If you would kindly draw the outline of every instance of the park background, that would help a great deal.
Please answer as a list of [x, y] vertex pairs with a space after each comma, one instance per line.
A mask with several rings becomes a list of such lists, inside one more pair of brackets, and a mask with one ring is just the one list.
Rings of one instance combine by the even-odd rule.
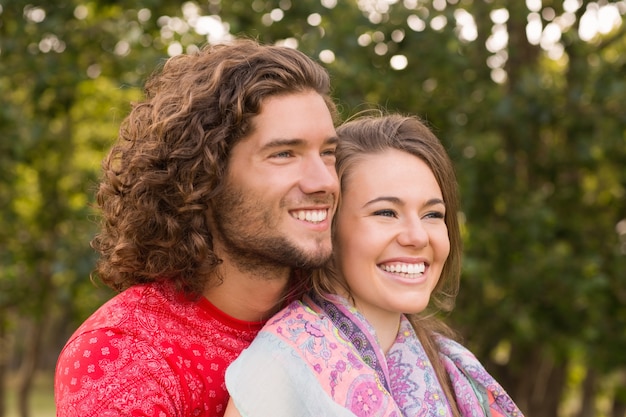
[[440, 137], [456, 165], [462, 199], [462, 219], [465, 250], [461, 292], [449, 322], [461, 331], [466, 343], [531, 417], [624, 417], [626, 413], [626, 23], [626, 1], [546, 0], [208, 0], [184, 2], [161, 0], [0, 0], [0, 416], [52, 417], [52, 376], [57, 355], [75, 328], [113, 293], [89, 280], [96, 256], [88, 245], [97, 228], [97, 214], [90, 207], [102, 159], [132, 101], [140, 100], [144, 81], [165, 58], [237, 35], [296, 47], [322, 63], [332, 75], [333, 88], [343, 119], [372, 106], [422, 116]]

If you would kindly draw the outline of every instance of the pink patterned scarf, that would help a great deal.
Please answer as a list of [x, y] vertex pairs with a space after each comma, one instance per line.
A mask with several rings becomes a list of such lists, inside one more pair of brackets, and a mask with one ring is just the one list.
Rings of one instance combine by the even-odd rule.
[[[361, 359], [376, 375], [381, 384], [379, 391], [389, 393], [403, 416], [451, 416], [451, 410], [431, 363], [410, 322], [403, 315], [396, 340], [386, 355], [378, 347], [374, 330], [363, 316], [339, 296], [329, 295], [327, 300], [314, 296], [305, 300], [309, 307], [320, 314], [328, 316], [343, 337], [348, 340]], [[504, 390], [487, 372], [471, 352], [456, 342], [443, 337], [437, 337], [440, 356], [452, 382], [458, 405], [463, 416], [491, 416], [495, 417], [522, 416], [521, 412]], [[358, 401], [350, 400], [351, 410], [359, 416], [372, 415], [364, 411], [376, 408], [374, 403], [367, 404], [362, 395]], [[333, 390], [341, 388], [349, 390], [350, 383], [343, 378], [342, 384], [337, 383]]]

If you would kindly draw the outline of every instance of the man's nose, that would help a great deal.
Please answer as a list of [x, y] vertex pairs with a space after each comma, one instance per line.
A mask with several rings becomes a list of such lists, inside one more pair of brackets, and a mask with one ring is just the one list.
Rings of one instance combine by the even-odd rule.
[[334, 164], [329, 164], [319, 155], [306, 158], [303, 163], [303, 167], [301, 175], [300, 186], [301, 190], [306, 194], [325, 193], [337, 193], [339, 188], [337, 175]]

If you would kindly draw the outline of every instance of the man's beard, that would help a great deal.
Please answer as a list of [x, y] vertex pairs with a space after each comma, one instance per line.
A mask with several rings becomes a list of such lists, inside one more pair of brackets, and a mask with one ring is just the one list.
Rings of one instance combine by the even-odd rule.
[[213, 200], [213, 223], [216, 229], [214, 237], [222, 241], [224, 249], [230, 256], [235, 267], [245, 272], [252, 272], [259, 275], [270, 274], [278, 269], [288, 267], [306, 269], [312, 269], [322, 267], [331, 256], [330, 243], [323, 243], [327, 238], [321, 236], [315, 250], [298, 247], [296, 243], [292, 241], [279, 230], [280, 219], [275, 217], [280, 213], [272, 213], [266, 202], [253, 198], [246, 198], [240, 190], [234, 190], [234, 186], [229, 186]]

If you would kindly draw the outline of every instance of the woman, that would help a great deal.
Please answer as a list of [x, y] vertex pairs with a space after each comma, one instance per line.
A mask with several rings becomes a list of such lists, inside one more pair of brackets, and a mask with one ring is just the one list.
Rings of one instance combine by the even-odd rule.
[[397, 115], [365, 117], [346, 123], [337, 130], [340, 140], [336, 164], [342, 193], [334, 225], [334, 257], [329, 266], [313, 275], [312, 290], [302, 301], [295, 302], [269, 321], [253, 343], [227, 371], [227, 386], [232, 398], [226, 416], [522, 416], [521, 412], [502, 388], [467, 349], [452, 340], [452, 331], [433, 313], [452, 309], [459, 285], [461, 250], [456, 183], [453, 167], [442, 145], [429, 129], [416, 118]]

